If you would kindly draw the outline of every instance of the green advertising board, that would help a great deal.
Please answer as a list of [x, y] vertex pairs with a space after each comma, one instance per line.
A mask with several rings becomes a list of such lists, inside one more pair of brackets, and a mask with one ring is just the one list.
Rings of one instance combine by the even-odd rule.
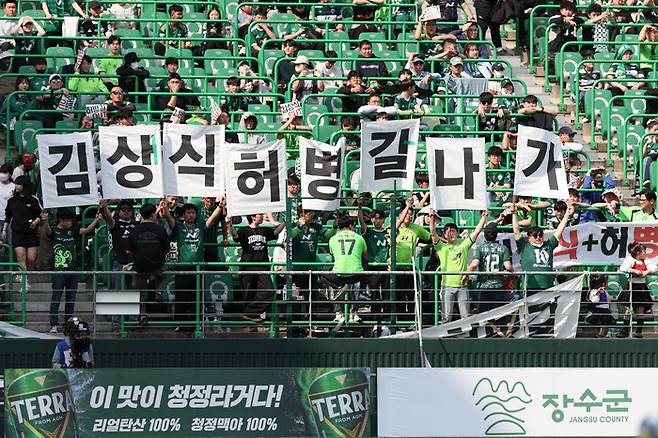
[[5, 437], [10, 438], [133, 436], [186, 437], [246, 436], [335, 437], [356, 438], [369, 435], [370, 368], [255, 368], [251, 369], [219, 368], [159, 369], [8, 369], [5, 373]]

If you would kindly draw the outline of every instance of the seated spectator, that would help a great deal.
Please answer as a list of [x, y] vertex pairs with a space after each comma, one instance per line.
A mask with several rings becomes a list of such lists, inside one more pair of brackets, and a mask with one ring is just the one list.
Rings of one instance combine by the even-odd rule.
[[644, 189], [639, 193], [640, 209], [635, 209], [631, 212], [629, 220], [631, 222], [654, 222], [658, 220], [658, 215], [656, 212], [656, 192], [649, 189]]
[[68, 90], [79, 93], [80, 104], [85, 105], [91, 101], [101, 97], [97, 93], [107, 93], [108, 87], [112, 85], [108, 79], [102, 76], [94, 76], [92, 72], [92, 60], [88, 55], [84, 55], [73, 76], [68, 81]]
[[[186, 24], [179, 21], [183, 19], [183, 7], [177, 4], [174, 4], [168, 7], [170, 21], [162, 25], [159, 30], [159, 36], [163, 39], [154, 45], [154, 53], [159, 56], [163, 56], [168, 48], [171, 49], [178, 49], [180, 43], [180, 48], [192, 48], [192, 41], [183, 41], [182, 39], [190, 37], [190, 33]], [[198, 53], [198, 46], [196, 49], [197, 55]], [[167, 38], [173, 38], [168, 41]]]
[[495, 95], [501, 94], [502, 90], [502, 83], [505, 79], [509, 79], [506, 70], [505, 64], [497, 62], [490, 65], [491, 74], [489, 77], [488, 87], [488, 91]]
[[5, 0], [2, 5], [4, 13], [3, 18], [0, 22], [0, 52], [5, 52], [14, 48], [16, 44], [15, 40], [7, 37], [18, 21], [11, 18], [17, 18], [18, 5], [18, 0]]
[[134, 126], [135, 124], [133, 118], [133, 112], [130, 108], [126, 107], [119, 110], [110, 117], [109, 124], [117, 126]]
[[584, 148], [582, 144], [573, 141], [576, 133], [571, 127], [565, 125], [559, 128], [558, 135], [561, 142], [561, 146], [564, 158], [568, 157], [570, 153], [574, 153], [575, 152], [585, 154], [583, 151]]
[[503, 79], [500, 83], [500, 94], [498, 95], [496, 100], [499, 108], [503, 108], [507, 109], [511, 113], [517, 113], [521, 105], [518, 98], [507, 96], [513, 96], [515, 93], [515, 89], [514, 85], [512, 81], [508, 79]]
[[[614, 20], [610, 11], [604, 11], [601, 4], [592, 2], [588, 7], [587, 12], [588, 19], [585, 22], [586, 25], [582, 28], [582, 41], [604, 42], [603, 43], [611, 41], [609, 26], [611, 17]], [[600, 53], [609, 53], [611, 45], [601, 44], [590, 45], [588, 44], [581, 46], [581, 52], [590, 51]]]
[[[550, 27], [547, 37], [548, 41], [549, 59], [549, 75], [555, 75], [555, 56], [567, 42], [577, 41], [576, 32], [583, 23], [583, 19], [577, 16], [576, 4], [569, 0], [563, 0], [559, 6], [559, 13], [551, 17], [548, 22]], [[564, 50], [571, 52], [578, 51], [578, 46], [574, 45], [570, 45]]]
[[603, 222], [617, 222], [621, 221], [620, 216], [620, 211], [622, 199], [623, 197], [620, 191], [616, 188], [604, 190], [602, 197], [602, 201], [591, 205], [593, 206], [591, 207], [599, 209], [595, 213], [597, 216], [597, 220]]
[[397, 111], [398, 118], [403, 119], [408, 119], [424, 115], [425, 111], [417, 101], [416, 96], [415, 98], [416, 88], [415, 83], [411, 80], [405, 80], [400, 85], [400, 94], [396, 95], [394, 101], [394, 105]]
[[441, 20], [437, 20], [439, 25], [439, 32], [444, 34], [451, 33], [455, 33], [459, 32], [458, 17], [458, 7], [460, 7], [466, 15], [469, 22], [475, 22], [476, 18], [467, 3], [463, 0], [447, 1], [449, 0], [424, 0], [421, 6], [423, 11], [430, 6], [439, 6], [441, 12], [442, 18]]
[[88, 3], [87, 9], [89, 18], [83, 21], [79, 25], [79, 35], [90, 39], [80, 41], [80, 47], [89, 47], [94, 48], [98, 47], [99, 39], [92, 39], [95, 37], [99, 37], [106, 38], [112, 35], [114, 28], [113, 23], [100, 19], [108, 15], [108, 14], [103, 11], [103, 5], [95, 0]]
[[442, 51], [441, 41], [448, 39], [455, 40], [456, 38], [453, 34], [442, 35], [437, 32], [436, 20], [424, 20], [421, 14], [415, 28], [414, 39], [419, 41], [419, 51], [418, 55], [422, 58], [426, 59], [440, 54]]
[[109, 94], [109, 99], [104, 102], [107, 106], [108, 117], [114, 113], [123, 109], [129, 109], [134, 111], [136, 106], [127, 99], [127, 95], [125, 91], [121, 86], [109, 84], [110, 91]]
[[353, 15], [352, 20], [356, 22], [352, 24], [348, 32], [348, 36], [350, 40], [359, 40], [362, 33], [367, 32], [376, 32], [380, 30], [380, 28], [374, 21], [376, 12], [379, 5], [383, 4], [384, 0], [352, 0], [353, 5]]
[[492, 69], [492, 63], [485, 61], [475, 61], [478, 57], [478, 48], [476, 44], [472, 43], [468, 43], [464, 45], [464, 51], [463, 56], [466, 61], [464, 71], [469, 77], [476, 78], [488, 78], [492, 76], [491, 67]]
[[367, 40], [362, 40], [359, 44], [359, 51], [360, 55], [356, 60], [354, 64], [354, 68], [367, 82], [369, 87], [376, 90], [385, 88], [386, 83], [388, 79], [376, 80], [378, 78], [385, 78], [389, 76], [388, 69], [383, 61], [374, 56], [372, 49], [372, 43]]
[[344, 76], [344, 74], [336, 59], [338, 54], [333, 50], [329, 50], [324, 54], [327, 59], [323, 61], [318, 62], [315, 67], [315, 76], [323, 78], [331, 78], [333, 79], [326, 79], [322, 81], [325, 89], [328, 88], [339, 88], [341, 85], [341, 81], [333, 78], [338, 78]]
[[[503, 158], [503, 150], [497, 146], [491, 146], [487, 152], [488, 164], [486, 175], [487, 189], [508, 189], [512, 188], [512, 173], [507, 170], [503, 170], [502, 162]], [[511, 198], [511, 191], [501, 191], [499, 192], [487, 190], [489, 207], [500, 207]]]
[[[249, 25], [251, 24], [253, 20], [260, 20], [260, 18], [256, 18], [256, 8], [254, 8], [252, 4], [244, 0], [240, 0], [239, 3], [237, 18], [238, 30], [237, 36], [244, 39], [249, 29]], [[267, 13], [266, 8], [263, 17], [267, 18]], [[252, 28], [252, 32], [256, 29]]]
[[[61, 75], [57, 74], [54, 74], [49, 77], [49, 84], [43, 95], [35, 97], [39, 103], [38, 106], [39, 109], [50, 110], [56, 110], [62, 97], [69, 95], [69, 90], [64, 87], [64, 83]], [[37, 117], [41, 119], [45, 128], [54, 128], [57, 121], [62, 120], [62, 114], [58, 113], [49, 112], [39, 114]]]
[[[253, 131], [257, 130], [258, 126], [258, 117], [252, 113], [248, 112], [244, 112], [241, 116], [239, 126], [239, 131]], [[241, 132], [237, 134], [239, 143], [248, 144], [260, 144], [265, 142], [265, 138], [262, 134], [254, 133], [249, 133]]]
[[98, 73], [111, 76], [116, 74], [117, 69], [122, 65], [123, 61], [121, 53], [120, 54], [122, 40], [118, 37], [113, 35], [108, 38], [107, 45], [108, 43], [108, 54], [102, 57], [98, 64]]
[[523, 100], [522, 107], [517, 111], [521, 116], [516, 118], [519, 125], [529, 126], [547, 130], [553, 130], [553, 121], [556, 115], [555, 111], [546, 109], [541, 106], [538, 98], [533, 95], [527, 95]]
[[[303, 120], [301, 116], [294, 117], [289, 117], [287, 121], [283, 122], [277, 133], [277, 138], [286, 140], [286, 150], [299, 150], [299, 139], [301, 135], [307, 138], [312, 138], [310, 131], [312, 131], [313, 127], [308, 125], [304, 125]], [[309, 133], [289, 132], [287, 131], [306, 131]]]
[[[252, 27], [251, 34], [251, 48], [257, 55], [262, 49], [266, 40], [278, 38], [276, 35], [265, 21], [267, 20], [267, 9], [264, 7], [260, 7], [256, 9], [254, 19], [260, 21]], [[286, 52], [287, 40], [283, 46], [284, 53]], [[294, 41], [291, 42], [295, 44]]]
[[603, 191], [609, 189], [614, 188], [615, 186], [614, 178], [610, 174], [606, 174], [606, 169], [603, 167], [593, 167], [585, 174], [581, 188], [584, 189], [597, 189], [595, 190], [589, 190], [584, 192], [582, 196], [588, 203], [593, 204], [601, 201]]
[[313, 19], [317, 21], [323, 21], [336, 22], [335, 27], [331, 27], [339, 32], [344, 31], [344, 24], [341, 23], [342, 18], [342, 11], [340, 5], [335, 3], [330, 0], [320, 0], [319, 4], [314, 5], [312, 12]]
[[[436, 55], [430, 56], [427, 60], [440, 60], [449, 61], [454, 57], [458, 57], [458, 50], [457, 45], [455, 41], [450, 39], [446, 39], [443, 41], [442, 50]], [[433, 72], [445, 75], [449, 69], [445, 64], [441, 63], [433, 62]]]
[[278, 91], [284, 93], [287, 89], [289, 83], [295, 72], [295, 67], [292, 62], [296, 57], [299, 46], [297, 42], [293, 40], [287, 40], [283, 42], [282, 48], [284, 53], [284, 59], [279, 60], [276, 68], [278, 80], [277, 87]]
[[[614, 21], [617, 26], [611, 27], [609, 34], [609, 41], [615, 41], [617, 36], [621, 34], [623, 30], [625, 33], [634, 33], [633, 29], [637, 29], [629, 26], [622, 26], [625, 24], [634, 23], [633, 14], [633, 9], [625, 7], [632, 4], [627, 0], [610, 0], [609, 6], [618, 6], [621, 8], [616, 8], [608, 9], [614, 18]], [[634, 5], [636, 2], [632, 2]]]
[[[146, 87], [145, 80], [150, 76], [150, 72], [142, 67], [140, 67], [138, 63], [140, 59], [135, 52], [128, 52], [124, 58], [124, 62], [116, 71], [116, 73], [119, 77], [119, 85], [127, 92], [135, 92], [146, 93]], [[148, 98], [144, 95], [135, 97], [135, 102], [146, 102]]]
[[640, 32], [638, 39], [639, 42], [652, 43], [650, 44], [643, 44], [639, 46], [640, 67], [643, 73], [644, 77], [649, 77], [649, 73], [655, 70], [655, 64], [650, 61], [658, 60], [658, 23], [654, 23], [653, 25], [645, 25]]
[[289, 34], [283, 36], [284, 40], [294, 40], [301, 41], [300, 47], [303, 49], [323, 50], [323, 44], [315, 41], [322, 38], [324, 33], [323, 29], [315, 24], [309, 23], [310, 10], [309, 6], [299, 5], [293, 7], [292, 11], [295, 17], [296, 22], [291, 24], [289, 28], [290, 32]]
[[116, 3], [112, 4], [108, 11], [111, 18], [118, 19], [117, 21], [113, 21], [113, 25], [115, 29], [138, 29], [138, 22], [129, 20], [140, 18], [141, 14], [141, 6], [139, 3], [127, 2], [125, 3]]
[[[595, 69], [595, 64], [592, 62], [585, 62], [579, 70], [578, 79], [579, 77], [578, 86], [578, 94], [577, 92], [578, 99], [579, 111], [584, 112], [585, 108], [585, 96], [587, 92], [591, 90], [595, 82], [602, 77], [601, 72]], [[594, 54], [590, 51], [583, 51], [582, 56], [583, 60], [594, 60]], [[597, 89], [602, 89], [604, 85], [603, 81], [597, 84]]]
[[[555, 230], [559, 225], [566, 214], [568, 207], [566, 202], [562, 200], [559, 200], [554, 203], [552, 210], [552, 215], [549, 216], [547, 220], [547, 226], [549, 230]], [[567, 220], [567, 226], [571, 226], [575, 224], [574, 220], [573, 215]]]
[[313, 104], [318, 103], [319, 99], [317, 97], [304, 100], [304, 97], [314, 94], [320, 93], [324, 91], [324, 81], [311, 79], [295, 80], [299, 78], [314, 78], [314, 72], [310, 67], [310, 62], [306, 56], [298, 56], [293, 63], [295, 67], [295, 73], [291, 79], [291, 89], [293, 96], [293, 101], [297, 100], [298, 101], [309, 104]]
[[[609, 89], [613, 97], [623, 95], [627, 90], [631, 89], [636, 90], [645, 87], [647, 83], [640, 81], [646, 77], [640, 68], [639, 63], [629, 62], [613, 62], [606, 74], [606, 78], [611, 79], [629, 79], [638, 81], [627, 81], [619, 82], [613, 81], [609, 82]], [[616, 54], [615, 59], [619, 61], [631, 61], [634, 56], [634, 51], [632, 46], [628, 45], [622, 45], [618, 50]], [[617, 106], [623, 106], [625, 101], [618, 99], [613, 104]]]
[[[345, 153], [360, 149], [360, 137], [357, 135], [347, 133], [343, 133], [341, 137], [345, 139]], [[358, 123], [356, 118], [352, 116], [341, 116], [341, 131], [354, 131], [357, 129]], [[353, 159], [359, 157], [352, 155], [351, 158]]]
[[249, 104], [257, 104], [262, 103], [262, 99], [259, 96], [255, 95], [261, 91], [261, 81], [252, 77], [258, 76], [252, 71], [248, 61], [242, 61], [238, 67], [238, 75], [240, 78], [240, 91], [244, 93], [249, 93], [250, 95], [245, 97]]
[[[177, 58], [173, 57], [167, 57], [165, 60], [165, 70], [167, 71], [167, 75], [174, 73], [178, 73], [179, 69], [179, 63]], [[159, 91], [168, 91], [168, 76], [159, 81], [157, 87]], [[183, 86], [185, 83], [183, 80]]]
[[[569, 194], [568, 203], [572, 206], [577, 210], [589, 209], [591, 206], [591, 204], [581, 199], [581, 194], [577, 189], [573, 188], [569, 188], [568, 191]], [[582, 223], [596, 221], [596, 216], [594, 212], [589, 210], [580, 212], [580, 214], [576, 214], [572, 217], [574, 225]]]
[[205, 40], [203, 42], [201, 46], [201, 52], [203, 53], [209, 49], [227, 49], [228, 47], [227, 42], [223, 41], [216, 41], [219, 39], [225, 37], [224, 32], [223, 24], [220, 20], [220, 12], [217, 6], [212, 6], [206, 15], [207, 21], [203, 36]]
[[227, 78], [226, 85], [226, 91], [221, 100], [220, 107], [223, 111], [232, 114], [236, 121], [240, 118], [240, 113], [246, 111], [248, 106], [248, 101], [246, 97], [240, 95], [240, 79], [235, 76]]
[[[36, 20], [28, 16], [22, 16], [8, 34], [22, 37], [15, 40], [15, 49], [12, 67], [12, 72], [18, 72], [20, 67], [24, 65], [32, 65], [32, 58], [20, 56], [21, 55], [37, 55], [41, 53], [40, 48], [39, 37], [43, 37], [46, 33]], [[33, 35], [34, 38], [25, 38]]]
[[42, 11], [46, 20], [50, 20], [51, 25], [55, 28], [52, 34], [55, 35], [62, 35], [62, 27], [63, 21], [57, 20], [53, 20], [53, 18], [60, 18], [73, 16], [72, 11], [84, 19], [88, 19], [89, 17], [79, 4], [75, 1], [68, 2], [47, 0], [41, 2]]
[[646, 137], [642, 150], [643, 162], [643, 186], [648, 188], [651, 184], [650, 175], [650, 171], [652, 163], [655, 162], [658, 157], [658, 120], [655, 119], [648, 123], [647, 129], [647, 133], [656, 133], [656, 135], [650, 135]]
[[201, 106], [197, 96], [190, 89], [183, 87], [181, 76], [175, 73], [169, 76], [168, 83], [169, 91], [171, 95], [158, 96], [157, 105], [157, 110], [164, 110], [163, 119], [168, 119], [170, 115], [176, 108], [180, 108], [187, 113], [194, 108]]
[[[464, 31], [458, 34], [458, 42], [461, 44], [466, 43], [470, 41], [481, 41], [479, 29], [480, 29], [476, 22], [467, 22], [463, 27]], [[488, 59], [492, 57], [492, 52], [491, 45], [484, 43], [476, 43], [478, 48], [478, 58], [484, 59]]]
[[425, 67], [425, 63], [423, 59], [416, 55], [410, 55], [409, 60], [405, 66], [404, 70], [409, 70], [411, 78], [415, 81], [418, 97], [422, 99], [423, 104], [429, 104], [429, 97], [433, 95], [433, 93], [430, 87], [430, 81], [438, 81], [441, 77], [441, 75], [437, 73], [430, 73]]
[[369, 96], [368, 100], [366, 104], [358, 108], [357, 112], [361, 115], [362, 119], [370, 120], [375, 119], [379, 120], [383, 118], [387, 120], [394, 117], [398, 113], [394, 106], [386, 107], [382, 107], [382, 98], [378, 95], [374, 94]]
[[564, 160], [566, 164], [565, 169], [567, 176], [568, 183], [568, 187], [576, 189], [580, 188], [583, 182], [583, 177], [581, 172], [579, 172], [582, 168], [582, 163], [578, 155], [574, 153], [570, 153], [565, 160]]
[[[37, 101], [35, 95], [27, 93], [13, 93], [5, 98], [0, 109], [1, 118], [3, 121], [2, 126], [13, 130], [16, 121], [23, 115], [23, 119], [31, 119], [35, 117], [35, 114], [22, 114], [27, 110], [36, 109], [37, 105]], [[31, 91], [30, 80], [27, 76], [17, 76], [14, 91]], [[10, 116], [7, 118], [7, 113]]]
[[357, 112], [360, 107], [366, 104], [368, 98], [367, 95], [377, 94], [375, 90], [369, 87], [364, 86], [362, 82], [362, 76], [356, 71], [350, 71], [347, 76], [347, 84], [339, 88], [337, 94], [345, 95], [341, 97], [344, 112]]
[[484, 92], [480, 94], [478, 107], [472, 112], [477, 115], [477, 131], [497, 131], [502, 130], [502, 120], [509, 111], [505, 108], [499, 108], [494, 105], [494, 95], [488, 92]]

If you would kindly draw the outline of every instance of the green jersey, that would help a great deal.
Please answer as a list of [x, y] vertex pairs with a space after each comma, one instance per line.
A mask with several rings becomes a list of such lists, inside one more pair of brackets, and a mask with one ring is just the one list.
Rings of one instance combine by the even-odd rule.
[[[506, 246], [496, 242], [485, 242], [476, 249], [475, 259], [479, 260], [479, 266], [478, 270], [482, 272], [505, 272], [504, 262], [508, 261], [511, 262], [511, 255], [510, 251]], [[498, 275], [494, 276], [484, 275], [478, 276], [479, 289], [504, 289], [503, 276]]]
[[[468, 237], [453, 244], [445, 243], [440, 241], [435, 244], [435, 249], [439, 258], [441, 271], [448, 272], [462, 272], [467, 270], [468, 258], [468, 251], [473, 244], [471, 239]], [[443, 275], [442, 280], [442, 286], [447, 287], [462, 287], [462, 281], [463, 275]]]
[[429, 240], [431, 237], [430, 233], [422, 227], [413, 223], [406, 227], [401, 227], [397, 230], [396, 243], [396, 263], [411, 263], [413, 253], [418, 244], [419, 240]]
[[[205, 228], [205, 224], [216, 208], [216, 204], [208, 208], [202, 205], [199, 211], [199, 215], [201, 223], [204, 224], [204, 243], [216, 244], [217, 243], [222, 243], [223, 239], [221, 223], [218, 219], [209, 228]], [[219, 245], [214, 248], [218, 255], [218, 261], [225, 261], [223, 245]]]
[[205, 241], [205, 228], [200, 220], [196, 222], [196, 223], [190, 226], [185, 223], [178, 223], [174, 231], [174, 235], [177, 243], [178, 257], [178, 261], [184, 263], [204, 262], [204, 253], [203, 248]]
[[[516, 240], [518, 250], [520, 254], [522, 271], [526, 271], [531, 272], [536, 271], [540, 271], [544, 272], [553, 271], [553, 251], [559, 244], [558, 240], [552, 235], [551, 238], [544, 241], [541, 246], [535, 246], [526, 241], [523, 237]], [[553, 286], [554, 280], [552, 276], [548, 275], [528, 275], [526, 286], [528, 290], [535, 289], [543, 290]]]
[[58, 271], [75, 270], [77, 266], [77, 248], [76, 239], [79, 234], [79, 229], [77, 228], [61, 229], [57, 227], [53, 227], [52, 230], [53, 264], [54, 270]]
[[[299, 224], [293, 227], [291, 234], [292, 238], [292, 262], [315, 262], [317, 253], [318, 243], [322, 233], [322, 226], [317, 223], [310, 223], [300, 227]], [[312, 266], [299, 266], [299, 269], [306, 270], [312, 269]]]
[[[403, 111], [414, 110], [416, 103], [416, 99], [413, 95], [407, 100], [404, 96], [400, 94], [395, 97], [394, 101], [394, 105], [397, 110]], [[406, 117], [412, 117], [410, 116], [403, 116]]]
[[363, 235], [367, 245], [368, 257], [368, 263], [387, 263], [389, 249], [388, 238], [388, 234], [385, 229], [377, 230], [373, 228], [367, 228]]
[[341, 230], [329, 240], [329, 249], [334, 259], [334, 264], [332, 272], [348, 274], [359, 272], [363, 272], [362, 257], [363, 253], [367, 251], [366, 242], [362, 236], [350, 230]]

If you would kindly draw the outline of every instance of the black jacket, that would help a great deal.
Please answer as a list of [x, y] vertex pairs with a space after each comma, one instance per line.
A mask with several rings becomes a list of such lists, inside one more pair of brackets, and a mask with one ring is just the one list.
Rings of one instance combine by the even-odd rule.
[[34, 231], [36, 234], [36, 229], [32, 230], [29, 228], [32, 221], [39, 217], [42, 210], [39, 200], [34, 196], [26, 198], [22, 196], [13, 196], [8, 200], [5, 215], [6, 213], [6, 222], [10, 224], [13, 232], [25, 233]]

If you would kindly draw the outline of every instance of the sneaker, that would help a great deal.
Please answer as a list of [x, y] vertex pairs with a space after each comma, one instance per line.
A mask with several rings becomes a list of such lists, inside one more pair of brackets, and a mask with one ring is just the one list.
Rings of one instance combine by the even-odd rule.
[[614, 336], [617, 338], [627, 338], [629, 335], [628, 331], [623, 330], [621, 331]]
[[380, 337], [386, 337], [391, 335], [391, 333], [389, 327], [384, 325], [381, 330]]
[[359, 317], [358, 314], [354, 313], [355, 314], [350, 314], [349, 318], [349, 322], [352, 323], [357, 323], [362, 321], [362, 318]]
[[333, 321], [336, 322], [343, 323], [345, 320], [345, 318], [343, 314], [339, 312], [336, 312], [335, 317]]
[[498, 55], [503, 56], [509, 56], [513, 55], [513, 52], [510, 50], [500, 47], [502, 48], [497, 48], [497, 50], [496, 51]]
[[52, 326], [49, 333], [52, 334], [57, 334], [58, 332], [58, 327], [56, 326]]
[[639, 339], [643, 338], [643, 334], [640, 332], [634, 332], [632, 336], [634, 338], [641, 338]]

